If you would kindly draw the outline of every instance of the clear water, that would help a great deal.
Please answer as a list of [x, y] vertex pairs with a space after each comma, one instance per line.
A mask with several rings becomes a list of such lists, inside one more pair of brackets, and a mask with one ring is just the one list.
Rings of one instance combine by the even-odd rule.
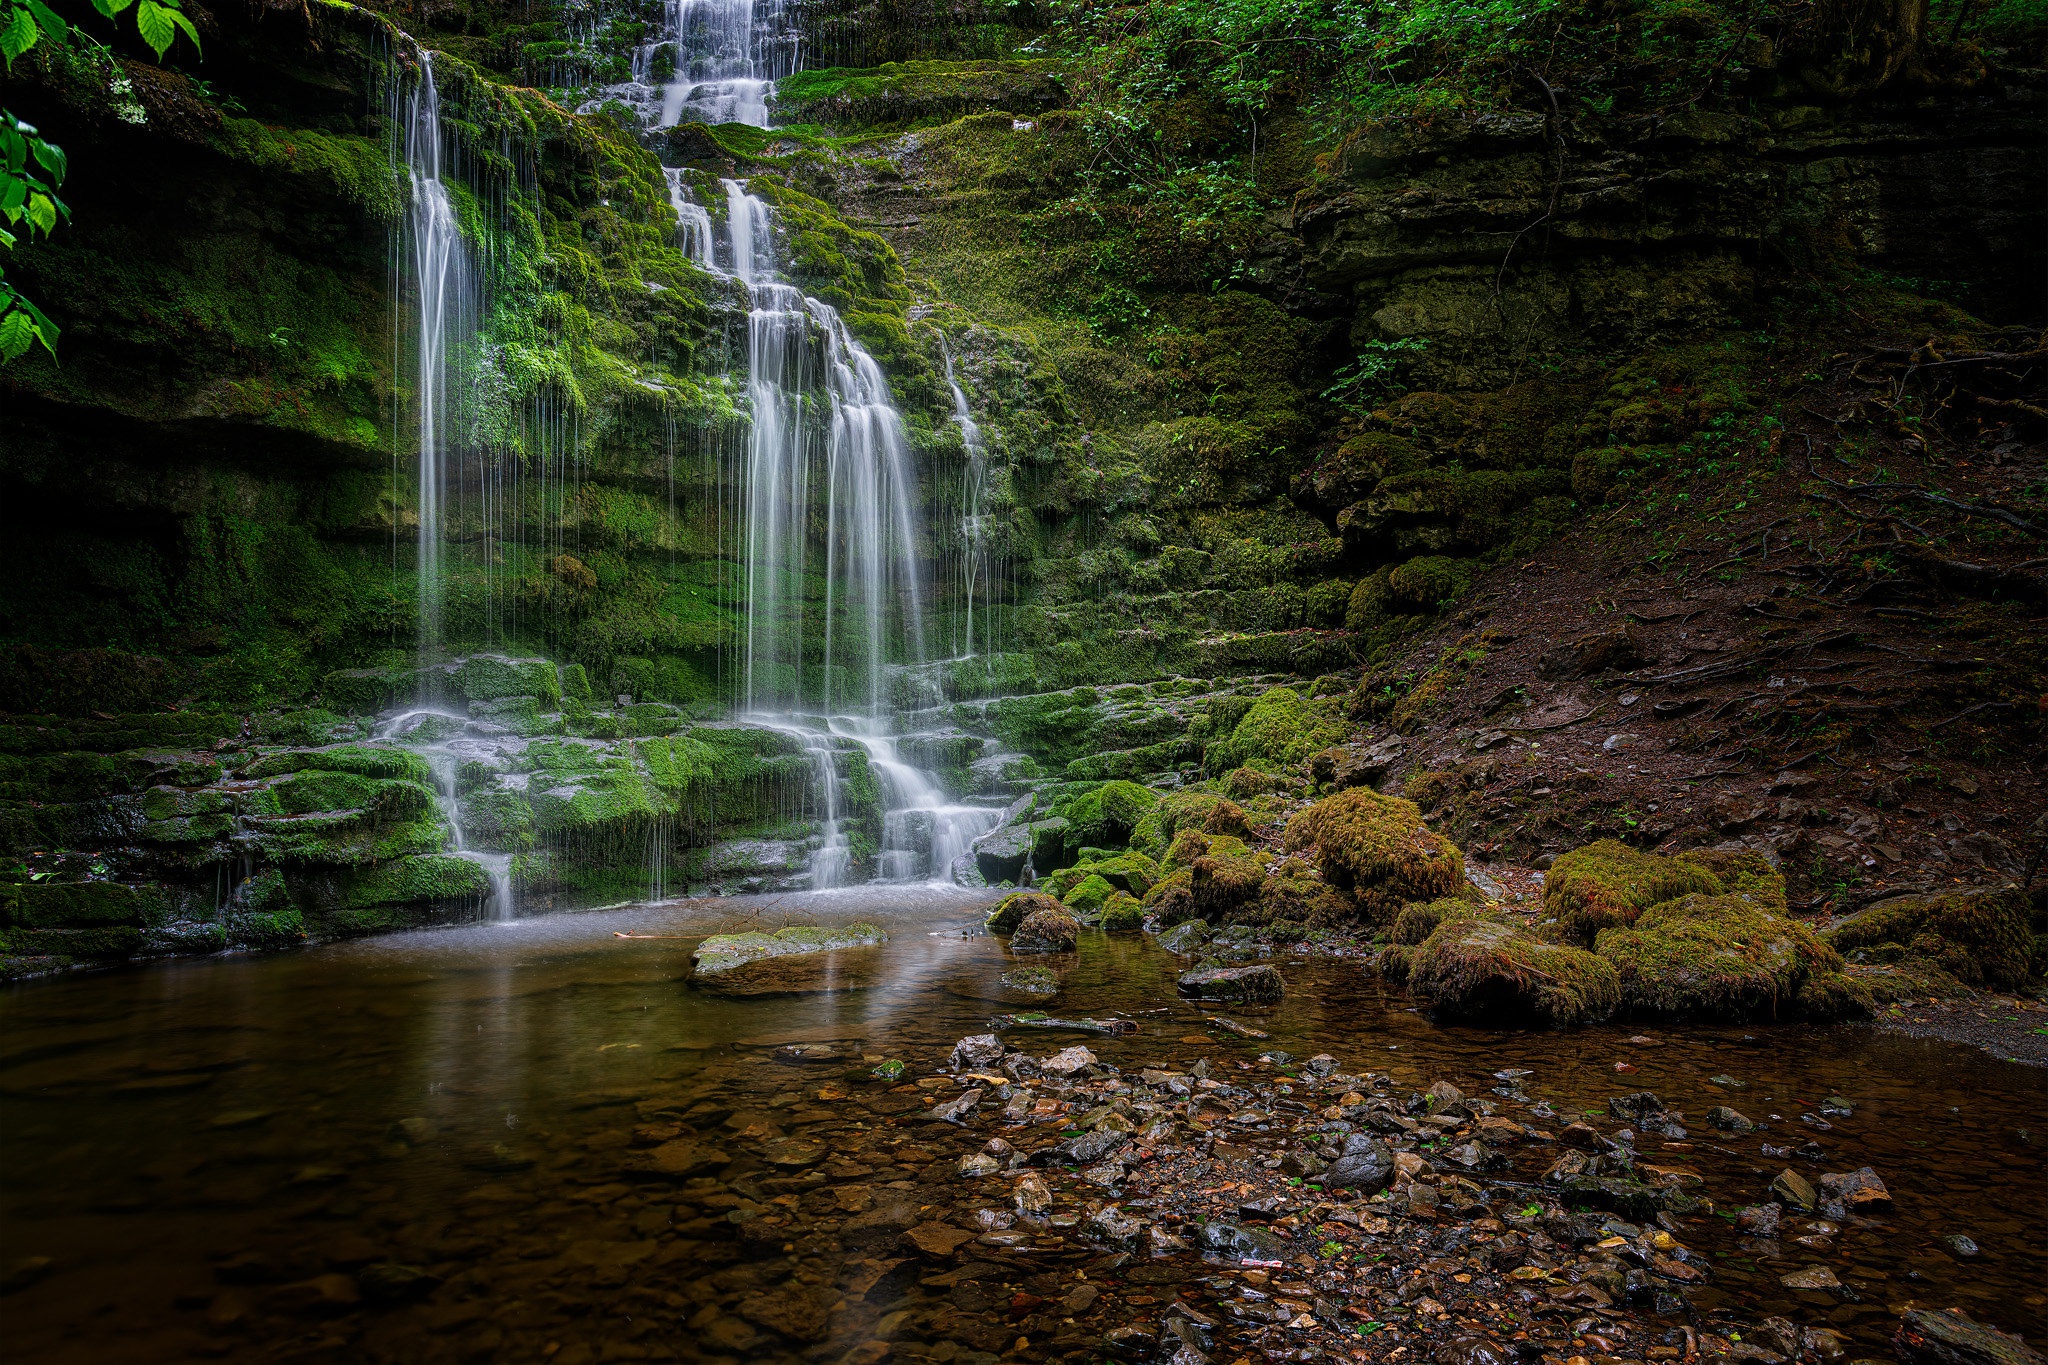
[[[191, 960], [10, 988], [0, 999], [0, 1234], [10, 1257], [50, 1257], [48, 1274], [8, 1297], [8, 1358], [28, 1361], [269, 1360], [308, 1349], [331, 1359], [626, 1359], [648, 1350], [684, 1360], [829, 1358], [880, 1332], [916, 1354], [980, 1320], [932, 1326], [950, 1291], [906, 1279], [845, 1303], [819, 1347], [725, 1318], [768, 1284], [843, 1286], [855, 1257], [806, 1240], [818, 1194], [781, 1195], [763, 1155], [777, 1138], [815, 1136], [848, 1154], [876, 1141], [882, 1116], [921, 1100], [847, 1080], [849, 1065], [789, 1066], [773, 1059], [777, 1045], [835, 1041], [847, 1055], [903, 1058], [911, 1081], [941, 1065], [955, 1038], [985, 1029], [990, 1011], [1018, 1007], [995, 978], [1015, 960], [975, 927], [982, 905], [956, 891], [858, 888], [822, 895], [669, 904], [409, 934], [278, 955]], [[1807, 1172], [1875, 1165], [1898, 1201], [1892, 1217], [1844, 1229], [1819, 1247], [1747, 1242], [1719, 1217], [1688, 1221], [1684, 1239], [1715, 1257], [1715, 1281], [1697, 1305], [1834, 1326], [1879, 1359], [1899, 1305], [1953, 1306], [2037, 1340], [2047, 1318], [2048, 1238], [2040, 1218], [2048, 1185], [2037, 1141], [2048, 1124], [2048, 1075], [1960, 1047], [1843, 1028], [1653, 1030], [1646, 1046], [1620, 1028], [1561, 1035], [1438, 1028], [1349, 964], [1285, 964], [1289, 998], [1257, 1021], [1272, 1042], [1203, 1036], [1197, 1012], [1173, 998], [1175, 961], [1145, 940], [1089, 937], [1074, 957], [1046, 960], [1066, 981], [1059, 1013], [1130, 1016], [1143, 1032], [1125, 1040], [1042, 1033], [1021, 1040], [1041, 1055], [1078, 1040], [1123, 1067], [1166, 1059], [1228, 1065], [1274, 1046], [1390, 1073], [1403, 1091], [1442, 1078], [1484, 1095], [1501, 1068], [1529, 1068], [1528, 1093], [1568, 1114], [1645, 1087], [1688, 1115], [1690, 1149], [1662, 1155], [1698, 1170], [1723, 1209], [1758, 1198], [1783, 1161], [1761, 1158], [1759, 1144], [1820, 1140], [1828, 1156]], [[783, 982], [809, 993], [718, 996], [685, 984], [690, 937], [714, 928], [775, 927], [784, 921], [878, 920], [892, 941]], [[962, 1221], [1003, 1193], [936, 1178], [986, 1134], [927, 1125], [897, 1130], [904, 1164], [846, 1179], [870, 1187], [908, 1180]], [[723, 1185], [651, 1182], [624, 1172], [677, 1116], [740, 1159]], [[308, 1307], [307, 1281], [381, 1263], [420, 1267], [445, 1282], [420, 1301]], [[733, 1229], [704, 1224], [743, 1200], [766, 1211], [773, 1244], [734, 1261]], [[1788, 1293], [1777, 1276], [1818, 1262], [1858, 1290], [1853, 1303]], [[1718, 1102], [1773, 1123], [1769, 1132], [1735, 1140], [1699, 1121]], [[1829, 1094], [1853, 1100], [1856, 1113], [1822, 1133], [1798, 1120]], [[1951, 1258], [1935, 1238], [1960, 1230], [1984, 1247], [1975, 1261]]]

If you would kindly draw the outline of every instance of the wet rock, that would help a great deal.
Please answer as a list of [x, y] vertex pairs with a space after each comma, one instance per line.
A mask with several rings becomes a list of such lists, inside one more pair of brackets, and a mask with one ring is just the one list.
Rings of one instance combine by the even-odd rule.
[[364, 1266], [355, 1277], [364, 1298], [376, 1303], [399, 1303], [424, 1298], [443, 1283], [442, 1279], [420, 1268], [389, 1262]]
[[1156, 941], [1161, 948], [1181, 956], [1193, 956], [1209, 938], [1209, 926], [1200, 920], [1189, 920], [1168, 929], [1158, 935]]
[[10, 1261], [4, 1268], [0, 1268], [0, 1295], [13, 1293], [39, 1281], [49, 1273], [53, 1264], [52, 1258], [45, 1256], [24, 1256]]
[[1033, 836], [1030, 824], [1020, 822], [1007, 824], [975, 841], [972, 850], [977, 870], [988, 884], [992, 886], [1017, 882], [1032, 851]]
[[1588, 1152], [1598, 1151], [1603, 1143], [1601, 1135], [1590, 1126], [1582, 1122], [1573, 1122], [1562, 1130], [1558, 1136], [1558, 1141], [1566, 1147]]
[[1103, 1341], [1105, 1347], [1114, 1355], [1127, 1360], [1138, 1360], [1149, 1359], [1156, 1351], [1159, 1339], [1142, 1324], [1129, 1324], [1112, 1329], [1104, 1334]]
[[714, 935], [704, 940], [691, 956], [697, 978], [713, 978], [763, 960], [877, 945], [888, 941], [885, 933], [872, 924], [858, 923], [838, 928], [792, 926], [774, 932]]
[[273, 1292], [265, 1302], [267, 1309], [297, 1316], [331, 1316], [348, 1312], [360, 1305], [362, 1295], [355, 1278], [337, 1273], [330, 1273], [282, 1286]]
[[695, 1138], [682, 1138], [660, 1145], [645, 1156], [643, 1168], [648, 1174], [680, 1180], [718, 1170], [732, 1161], [731, 1154]]
[[[762, 1159], [770, 1165], [787, 1169], [803, 1168], [817, 1164], [831, 1149], [823, 1139], [809, 1136], [792, 1136], [770, 1142], [761, 1151]], [[970, 1092], [978, 1097], [979, 1092]]]
[[1718, 1130], [1739, 1133], [1746, 1133], [1754, 1130], [1755, 1126], [1753, 1122], [1737, 1111], [1727, 1106], [1716, 1106], [1708, 1111], [1707, 1116], [1708, 1122]]
[[1317, 1077], [1327, 1077], [1336, 1071], [1339, 1066], [1338, 1060], [1326, 1053], [1322, 1053], [1310, 1058], [1304, 1065], [1304, 1070]]
[[1284, 1261], [1288, 1252], [1287, 1244], [1278, 1236], [1263, 1229], [1225, 1221], [1213, 1221], [1202, 1225], [1198, 1244], [1209, 1250], [1236, 1257], [1241, 1263], [1256, 1265], [1278, 1264]]
[[1057, 996], [1061, 989], [1060, 977], [1049, 968], [1033, 966], [1016, 968], [1001, 973], [998, 979], [1000, 985], [1007, 989], [1037, 1000], [1048, 1000]]
[[1813, 1265], [1781, 1276], [1780, 1281], [1786, 1288], [1803, 1291], [1836, 1291], [1843, 1288], [1833, 1270], [1827, 1266]]
[[[1873, 1168], [1866, 1166], [1851, 1172], [1823, 1174], [1818, 1180], [1819, 1192], [1824, 1202], [1830, 1205], [1841, 1205], [1850, 1213], [1871, 1213], [1889, 1209], [1893, 1203], [1888, 1190]], [[1830, 1217], [1842, 1216], [1831, 1212]]]
[[1000, 1038], [993, 1034], [966, 1036], [957, 1041], [952, 1051], [949, 1064], [956, 1071], [988, 1072], [1001, 1065], [1006, 1049]]
[[1090, 1233], [1098, 1239], [1115, 1246], [1134, 1249], [1144, 1236], [1147, 1226], [1145, 1221], [1122, 1212], [1113, 1203], [1097, 1211], [1088, 1221], [1087, 1226]]
[[1969, 1235], [1954, 1232], [1938, 1239], [1939, 1244], [1955, 1256], [1962, 1258], [1971, 1258], [1980, 1254], [1980, 1247]]
[[1513, 1353], [1479, 1336], [1460, 1336], [1430, 1350], [1430, 1359], [1437, 1365], [1511, 1365], [1519, 1358]]
[[1975, 1322], [1956, 1309], [1941, 1312], [1913, 1309], [1906, 1311], [1892, 1341], [1901, 1365], [2044, 1365], [2044, 1356], [2019, 1338]]
[[1061, 1050], [1037, 1064], [1045, 1075], [1070, 1078], [1076, 1076], [1097, 1063], [1097, 1058], [1087, 1047], [1078, 1045]]
[[1355, 1190], [1364, 1195], [1371, 1195], [1385, 1188], [1393, 1179], [1395, 1168], [1394, 1152], [1367, 1134], [1354, 1133], [1347, 1136], [1340, 1156], [1322, 1173], [1321, 1182], [1326, 1188]]
[[978, 1233], [941, 1223], [919, 1223], [905, 1230], [900, 1239], [903, 1244], [927, 1256], [942, 1258], [952, 1256], [962, 1244], [974, 1239]]
[[864, 1251], [878, 1251], [894, 1246], [904, 1232], [919, 1222], [920, 1201], [914, 1192], [881, 1189], [873, 1192], [874, 1203], [868, 1210], [849, 1219], [839, 1228], [840, 1241], [850, 1249]]
[[1806, 1212], [1811, 1212], [1817, 1209], [1819, 1201], [1818, 1195], [1812, 1184], [1794, 1170], [1786, 1167], [1772, 1182], [1770, 1189], [1784, 1205]]
[[1774, 1202], [1744, 1207], [1737, 1212], [1736, 1221], [1739, 1230], [1753, 1236], [1772, 1239], [1778, 1235], [1781, 1221], [1782, 1209], [1778, 1203]]
[[1053, 1199], [1052, 1192], [1043, 1179], [1035, 1174], [1026, 1174], [1018, 1179], [1014, 1191], [1014, 1202], [1018, 1213], [1026, 1215], [1046, 1214], [1052, 1207]]
[[1021, 922], [1011, 940], [1011, 950], [1019, 952], [1060, 953], [1073, 951], [1078, 943], [1079, 923], [1064, 909], [1041, 909], [1033, 911]]
[[964, 1180], [976, 1179], [999, 1173], [1002, 1164], [996, 1157], [983, 1153], [964, 1155], [958, 1164], [958, 1176]]
[[1128, 1133], [1107, 1128], [1103, 1128], [1067, 1139], [1033, 1154], [1030, 1160], [1033, 1165], [1065, 1164], [1079, 1166], [1090, 1166], [1126, 1145], [1130, 1139]]
[[934, 1108], [929, 1115], [930, 1119], [953, 1124], [964, 1124], [966, 1120], [980, 1104], [985, 1092], [978, 1087], [963, 1093], [955, 1099]]
[[1177, 987], [1182, 994], [1198, 998], [1236, 1003], [1272, 1003], [1282, 999], [1284, 983], [1279, 972], [1271, 966], [1257, 965], [1242, 967], [1215, 967], [1199, 968], [1180, 975]]
[[1652, 1092], [1645, 1091], [1612, 1098], [1608, 1101], [1608, 1112], [1614, 1118], [1639, 1124], [1664, 1113], [1665, 1107], [1660, 1098]]

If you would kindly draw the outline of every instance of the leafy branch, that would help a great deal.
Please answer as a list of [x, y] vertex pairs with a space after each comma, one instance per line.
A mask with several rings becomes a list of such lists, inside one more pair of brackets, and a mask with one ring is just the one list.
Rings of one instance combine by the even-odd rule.
[[[57, 194], [68, 171], [68, 160], [60, 147], [43, 137], [37, 127], [16, 117], [11, 110], [0, 109], [0, 234], [0, 249], [12, 250], [17, 240], [16, 228], [33, 240], [36, 234], [49, 235], [71, 212]], [[61, 51], [71, 51], [75, 42], [92, 43], [42, 0], [0, 0], [0, 59], [11, 72], [14, 61], [42, 44]], [[0, 271], [0, 364], [15, 361], [38, 342], [54, 355], [60, 330], [37, 305], [7, 282]], [[97, 12], [111, 21], [133, 7], [139, 35], [161, 61], [182, 32], [199, 49], [199, 35], [177, 0], [91, 0]]]

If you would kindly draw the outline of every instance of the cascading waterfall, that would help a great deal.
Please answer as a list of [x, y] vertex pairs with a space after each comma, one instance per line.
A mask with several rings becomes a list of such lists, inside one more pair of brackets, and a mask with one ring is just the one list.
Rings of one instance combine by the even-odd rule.
[[461, 427], [464, 361], [478, 322], [477, 279], [445, 177], [446, 162], [440, 102], [430, 51], [419, 51], [419, 74], [404, 104], [404, 152], [410, 192], [407, 225], [411, 281], [415, 296], [415, 413], [417, 454], [418, 514], [416, 566], [418, 601], [418, 649], [424, 658], [436, 653], [441, 641], [445, 584], [443, 515], [451, 473], [460, 462], [453, 443]]
[[961, 432], [967, 458], [963, 479], [960, 561], [963, 627], [955, 638], [954, 654], [965, 657], [994, 653], [993, 612], [984, 610], [983, 627], [986, 638], [978, 648], [975, 633], [975, 606], [977, 595], [992, 594], [993, 566], [990, 561], [988, 516], [982, 510], [987, 492], [986, 442], [956, 376], [952, 350], [941, 338], [946, 380], [954, 403], [954, 420]]
[[511, 855], [473, 850], [468, 845], [458, 794], [459, 769], [464, 760], [497, 765], [502, 759], [498, 743], [485, 737], [471, 735], [468, 717], [435, 707], [421, 707], [403, 712], [383, 722], [374, 733], [377, 739], [405, 743], [425, 759], [434, 778], [437, 805], [452, 830], [452, 855], [477, 863], [484, 870], [492, 890], [487, 908], [494, 919], [509, 920], [517, 913], [511, 873]]
[[708, 269], [715, 269], [716, 240], [714, 226], [707, 209], [692, 199], [680, 168], [664, 167], [663, 172], [667, 185], [671, 207], [678, 217], [679, 244], [695, 265]]

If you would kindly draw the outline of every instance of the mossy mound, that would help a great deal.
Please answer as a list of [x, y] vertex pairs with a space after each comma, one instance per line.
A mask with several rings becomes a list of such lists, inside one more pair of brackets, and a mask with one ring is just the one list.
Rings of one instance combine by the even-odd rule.
[[1355, 914], [1356, 907], [1349, 897], [1329, 886], [1310, 863], [1299, 857], [1286, 857], [1270, 869], [1260, 889], [1256, 906], [1257, 918], [1270, 925], [1287, 922], [1310, 928], [1329, 928], [1349, 922]]
[[1184, 830], [1245, 837], [1249, 830], [1244, 811], [1234, 802], [1214, 793], [1205, 791], [1174, 792], [1160, 799], [1132, 831], [1129, 846], [1154, 858], [1165, 860], [1177, 836]]
[[1867, 990], [1874, 1005], [1967, 997], [1976, 993], [1954, 976], [1934, 964], [1921, 959], [1908, 959], [1889, 963], [1848, 962], [1844, 975]]
[[1768, 912], [1745, 896], [1692, 894], [1645, 909], [1630, 928], [1607, 928], [1598, 935], [1595, 951], [1618, 971], [1625, 1005], [1632, 1009], [1663, 1014], [1730, 1020], [1794, 1014], [1799, 993], [1810, 976], [1839, 974], [1841, 957], [1800, 923]]
[[1503, 918], [1467, 913], [1444, 920], [1412, 953], [1408, 978], [1410, 997], [1443, 1018], [1496, 1023], [1535, 1023], [1563, 1027], [1606, 1019], [1621, 1004], [1620, 980], [1613, 964], [1585, 950], [1536, 939]]
[[1676, 861], [1701, 868], [1717, 878], [1726, 894], [1744, 896], [1776, 914], [1789, 914], [1786, 880], [1767, 855], [1751, 848], [1694, 850], [1679, 854]]
[[985, 927], [993, 934], [1013, 934], [1029, 915], [1040, 910], [1061, 910], [1061, 903], [1052, 896], [1032, 891], [1019, 891], [1008, 896], [991, 912], [985, 921]]
[[1271, 774], [1249, 767], [1239, 767], [1228, 774], [1223, 780], [1223, 786], [1227, 795], [1235, 802], [1249, 802], [1260, 796], [1276, 791], [1281, 785], [1280, 779]]
[[1124, 892], [1113, 892], [1102, 907], [1098, 924], [1102, 930], [1109, 933], [1135, 933], [1143, 927], [1144, 911], [1138, 899]]
[[1456, 898], [1442, 898], [1428, 903], [1413, 903], [1404, 907], [1395, 918], [1390, 934], [1393, 944], [1415, 946], [1425, 942], [1445, 918], [1472, 912], [1473, 907], [1469, 902]]
[[1098, 877], [1132, 896], [1142, 898], [1160, 875], [1158, 864], [1145, 854], [1132, 850], [1107, 858], [1089, 859], [1055, 873], [1045, 881], [1052, 894], [1064, 900], [1072, 889], [1090, 876]]
[[1799, 1014], [1810, 1022], [1829, 1022], [1867, 1018], [1872, 1014], [1876, 1001], [1875, 992], [1868, 982], [1840, 972], [1811, 973], [1800, 986], [1796, 999]]
[[1011, 940], [1012, 951], [1053, 953], [1073, 951], [1078, 942], [1079, 924], [1074, 916], [1057, 905], [1050, 908], [1034, 909], [1018, 926]]
[[1073, 884], [1062, 900], [1062, 904], [1078, 919], [1084, 922], [1093, 922], [1111, 896], [1118, 890], [1100, 876], [1090, 874]]
[[1194, 906], [1192, 888], [1192, 869], [1183, 867], [1166, 875], [1148, 891], [1141, 903], [1146, 912], [1158, 918], [1161, 923], [1170, 926], [1198, 918]]
[[1194, 860], [1190, 869], [1192, 903], [1196, 913], [1212, 923], [1226, 923], [1241, 918], [1240, 911], [1257, 900], [1264, 884], [1268, 862], [1267, 857], [1247, 847], [1242, 840], [1227, 836], [1207, 836], [1207, 851]]
[[1067, 846], [1121, 847], [1127, 843], [1139, 822], [1159, 801], [1158, 793], [1132, 782], [1119, 780], [1108, 782], [1073, 799], [1060, 813], [1070, 824], [1065, 836]]
[[1720, 896], [1725, 889], [1717, 876], [1703, 866], [1642, 852], [1612, 839], [1602, 840], [1559, 856], [1545, 878], [1543, 906], [1557, 921], [1561, 935], [1575, 944], [1590, 945], [1600, 930], [1633, 924], [1641, 913], [1656, 904], [1690, 894]]
[[1928, 963], [1973, 989], [2020, 990], [2030, 977], [2034, 944], [2027, 898], [2018, 888], [1910, 895], [1874, 904], [1841, 921], [1824, 935], [1826, 942], [1854, 964]]
[[1374, 967], [1382, 977], [1391, 982], [1405, 982], [1409, 980], [1417, 946], [1398, 943], [1392, 943], [1381, 949], [1372, 962]]
[[1390, 921], [1404, 903], [1454, 895], [1465, 883], [1462, 856], [1454, 845], [1426, 828], [1414, 803], [1359, 787], [1325, 799], [1294, 817], [1287, 826], [1284, 846], [1289, 853], [1314, 848], [1317, 868], [1327, 883], [1354, 896], [1360, 914], [1375, 922]]
[[1039, 1000], [1048, 1000], [1058, 995], [1062, 987], [1060, 977], [1049, 968], [1041, 966], [1025, 966], [1011, 969], [1000, 974], [998, 981], [1002, 987]]

